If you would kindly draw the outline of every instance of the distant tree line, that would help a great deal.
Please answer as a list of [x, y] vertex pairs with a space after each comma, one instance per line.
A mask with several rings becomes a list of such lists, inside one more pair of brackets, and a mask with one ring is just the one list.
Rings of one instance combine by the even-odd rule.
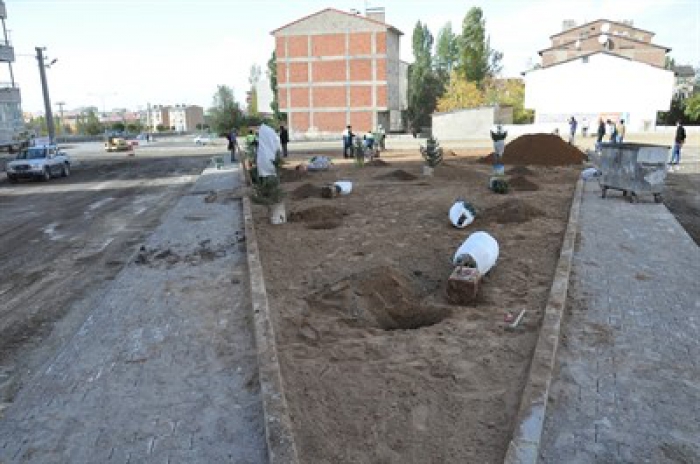
[[418, 21], [413, 31], [412, 44], [414, 63], [409, 66], [408, 87], [408, 106], [406, 117], [409, 127], [414, 133], [419, 132], [421, 127], [430, 126], [430, 115], [437, 110], [444, 111], [498, 104], [512, 106], [514, 111], [514, 123], [532, 122], [533, 112], [524, 109], [524, 83], [519, 79], [498, 80], [501, 69], [502, 53], [491, 48], [482, 9], [474, 6], [467, 13], [463, 21], [461, 34], [454, 33], [450, 21], [438, 32], [436, 44], [428, 26]]

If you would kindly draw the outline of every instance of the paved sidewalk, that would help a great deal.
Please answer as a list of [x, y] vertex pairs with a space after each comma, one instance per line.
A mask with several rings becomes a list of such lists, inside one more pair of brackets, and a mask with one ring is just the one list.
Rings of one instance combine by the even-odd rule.
[[640, 204], [630, 204], [617, 192], [609, 192], [609, 199], [602, 200], [596, 182], [586, 184], [581, 210], [580, 248], [575, 255], [572, 277], [573, 288], [563, 325], [558, 361], [559, 370], [553, 382], [543, 437], [540, 463], [700, 463], [700, 261], [700, 249], [663, 205], [655, 205], [649, 196], [642, 196]]
[[0, 461], [4, 463], [128, 463], [151, 462], [174, 463], [259, 463], [267, 461], [262, 405], [260, 399], [240, 201], [229, 194], [239, 181], [237, 169], [228, 164], [224, 170], [206, 169], [189, 194], [183, 197], [145, 244], [145, 250], [123, 270], [78, 333], [48, 366], [44, 367], [0, 419]]

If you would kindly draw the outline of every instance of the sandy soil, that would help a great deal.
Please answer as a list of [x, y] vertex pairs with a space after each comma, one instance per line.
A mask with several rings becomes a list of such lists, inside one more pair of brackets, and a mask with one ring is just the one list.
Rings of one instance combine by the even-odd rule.
[[[335, 170], [323, 173], [285, 173], [289, 223], [283, 226], [269, 226], [266, 207], [254, 205], [254, 214], [286, 388], [301, 461], [318, 463], [355, 462], [385, 463], [502, 462], [512, 429], [564, 232], [575, 181], [581, 167], [548, 167], [514, 168], [523, 188], [506, 195], [495, 195], [486, 188], [490, 167], [476, 161], [487, 152], [471, 149], [449, 154], [432, 179], [424, 177], [417, 153], [384, 153], [381, 158], [389, 165], [357, 168], [340, 160]], [[445, 290], [454, 251], [472, 231], [486, 230], [498, 240], [502, 251], [497, 265], [483, 283], [478, 303], [467, 308], [448, 304]], [[477, 207], [477, 220], [465, 230], [452, 229], [447, 219], [448, 208], [460, 196]], [[333, 199], [320, 199], [319, 190], [327, 181], [353, 180], [353, 193]], [[505, 332], [504, 314], [527, 309], [522, 331]]]

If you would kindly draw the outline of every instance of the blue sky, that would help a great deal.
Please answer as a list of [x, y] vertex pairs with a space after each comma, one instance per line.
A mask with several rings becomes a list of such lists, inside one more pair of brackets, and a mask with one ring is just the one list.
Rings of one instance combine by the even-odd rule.
[[[108, 108], [127, 107], [133, 109], [151, 104], [196, 104], [208, 107], [217, 84], [226, 84], [234, 88], [239, 99], [243, 98], [251, 65], [255, 63], [264, 67], [275, 45], [269, 31], [328, 6], [347, 11], [353, 8], [364, 11], [365, 6], [385, 6], [387, 22], [403, 31], [402, 58], [410, 62], [410, 34], [417, 20], [426, 21], [434, 35], [449, 20], [455, 30], [461, 30], [461, 22], [470, 7], [479, 6], [483, 9], [492, 46], [504, 53], [504, 76], [516, 76], [538, 59], [537, 51], [548, 46], [549, 36], [560, 31], [562, 19], [573, 19], [580, 22], [602, 18], [613, 20], [633, 19], [635, 26], [656, 32], [655, 43], [673, 48], [671, 55], [679, 63], [700, 67], [700, 0], [498, 0], [465, 2], [452, 0], [336, 0], [332, 2], [308, 0], [5, 0], [8, 16], [6, 22], [18, 58], [14, 67], [16, 80], [22, 89], [24, 111], [42, 112], [43, 106], [36, 61], [33, 57], [35, 46], [46, 46], [49, 59], [58, 58], [57, 63], [47, 71], [52, 103], [64, 101], [67, 109], [90, 105]], [[9, 71], [2, 65], [0, 81], [9, 81]]]

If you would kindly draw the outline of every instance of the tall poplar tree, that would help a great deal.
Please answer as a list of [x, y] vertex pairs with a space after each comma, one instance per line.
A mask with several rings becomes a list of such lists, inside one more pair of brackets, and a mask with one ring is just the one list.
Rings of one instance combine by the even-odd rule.
[[414, 62], [409, 68], [408, 77], [408, 102], [407, 115], [411, 129], [414, 133], [419, 132], [421, 127], [430, 126], [430, 116], [435, 109], [438, 96], [441, 94], [442, 86], [432, 67], [432, 48], [434, 39], [427, 26], [418, 21], [414, 29], [412, 39]]
[[481, 88], [488, 77], [494, 77], [501, 69], [502, 53], [491, 49], [489, 38], [486, 34], [485, 21], [481, 7], [472, 7], [468, 12], [463, 21], [462, 34], [459, 41], [460, 54], [460, 62], [458, 68], [459, 74], [469, 81], [474, 82]]

